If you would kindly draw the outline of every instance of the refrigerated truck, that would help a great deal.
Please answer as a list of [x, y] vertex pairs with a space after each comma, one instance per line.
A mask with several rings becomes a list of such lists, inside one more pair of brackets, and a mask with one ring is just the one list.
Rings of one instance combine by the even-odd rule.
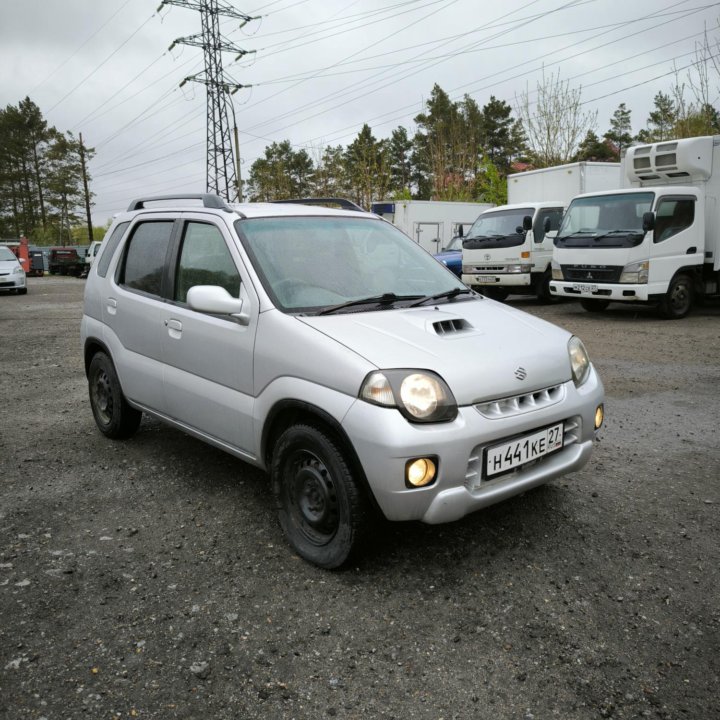
[[592, 312], [602, 311], [612, 302], [656, 304], [662, 316], [669, 319], [685, 317], [699, 297], [719, 295], [720, 274], [720, 136], [707, 136], [629, 147], [622, 161], [625, 188], [613, 192], [585, 194], [575, 198], [569, 206], [554, 242], [551, 289], [553, 296], [579, 299], [585, 309]]
[[475, 221], [480, 213], [492, 207], [493, 203], [406, 200], [372, 202], [371, 211], [389, 221], [412, 238], [425, 249], [434, 254], [438, 253], [448, 246], [453, 238], [463, 234]]
[[559, 227], [564, 209], [574, 196], [584, 192], [610, 189], [620, 187], [620, 163], [577, 162], [569, 164], [508, 175], [508, 204], [494, 208], [482, 214], [466, 234], [463, 243], [463, 260], [462, 281], [482, 293], [501, 300], [512, 294], [533, 294], [545, 301], [550, 299], [551, 264], [553, 248], [552, 239]]

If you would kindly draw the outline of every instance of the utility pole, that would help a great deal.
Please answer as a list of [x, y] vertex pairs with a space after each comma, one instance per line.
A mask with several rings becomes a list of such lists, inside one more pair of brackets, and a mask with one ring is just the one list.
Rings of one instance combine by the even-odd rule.
[[90, 205], [90, 196], [88, 184], [85, 156], [85, 151], [83, 143], [82, 134], [79, 132], [79, 150], [83, 182], [86, 214], [89, 241], [93, 242], [93, 230]]
[[[239, 200], [241, 195], [237, 176], [227, 112], [228, 96], [249, 85], [242, 85], [229, 78], [223, 69], [222, 52], [236, 52], [236, 60], [248, 53], [229, 42], [221, 36], [219, 28], [219, 17], [224, 16], [242, 20], [241, 27], [255, 18], [240, 12], [221, 0], [162, 0], [158, 10], [167, 4], [196, 10], [201, 13], [202, 34], [176, 39], [169, 48], [181, 44], [200, 47], [204, 50], [205, 70], [182, 80], [180, 87], [190, 81], [205, 84], [207, 91], [207, 156], [206, 189], [230, 200]], [[239, 168], [239, 156], [236, 163]]]

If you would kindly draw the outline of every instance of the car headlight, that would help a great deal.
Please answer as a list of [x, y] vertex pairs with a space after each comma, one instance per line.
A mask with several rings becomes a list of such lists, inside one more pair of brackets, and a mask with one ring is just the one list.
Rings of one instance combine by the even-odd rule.
[[581, 340], [576, 336], [572, 336], [568, 343], [568, 349], [573, 379], [574, 382], [577, 387], [581, 386], [587, 379], [590, 371], [590, 361], [586, 350]]
[[619, 280], [620, 283], [644, 284], [648, 283], [649, 261], [647, 260], [642, 261], [629, 264], [624, 267]]
[[416, 423], [445, 422], [452, 421], [457, 415], [457, 406], [454, 396], [443, 379], [435, 373], [425, 370], [404, 369], [371, 372], [365, 379], [360, 390], [359, 397], [366, 401], [380, 406], [397, 408], [408, 421]]
[[506, 266], [505, 271], [512, 274], [519, 273], [529, 273], [531, 270], [531, 264], [511, 264]]
[[15, 274], [24, 275], [25, 273], [24, 269], [20, 266], [17, 267], [12, 270], [12, 274]]
[[560, 264], [553, 260], [551, 263], [551, 280], [563, 280], [563, 273]]

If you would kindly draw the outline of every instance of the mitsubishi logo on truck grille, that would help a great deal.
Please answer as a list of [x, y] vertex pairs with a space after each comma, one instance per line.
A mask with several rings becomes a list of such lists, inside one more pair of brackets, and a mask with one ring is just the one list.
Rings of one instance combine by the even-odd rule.
[[522, 380], [526, 379], [527, 375], [527, 371], [522, 367], [518, 367], [515, 371], [514, 375], [517, 379], [522, 381]]

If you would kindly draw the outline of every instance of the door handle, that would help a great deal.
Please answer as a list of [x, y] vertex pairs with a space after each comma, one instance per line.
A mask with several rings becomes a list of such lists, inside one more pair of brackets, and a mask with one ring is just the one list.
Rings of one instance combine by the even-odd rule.
[[182, 334], [182, 322], [176, 319], [171, 319], [163, 321], [168, 330], [169, 336], [175, 339], [180, 339]]
[[696, 254], [697, 252], [697, 248], [693, 246], [693, 247], [688, 248], [686, 254], [690, 255], [691, 254]]

